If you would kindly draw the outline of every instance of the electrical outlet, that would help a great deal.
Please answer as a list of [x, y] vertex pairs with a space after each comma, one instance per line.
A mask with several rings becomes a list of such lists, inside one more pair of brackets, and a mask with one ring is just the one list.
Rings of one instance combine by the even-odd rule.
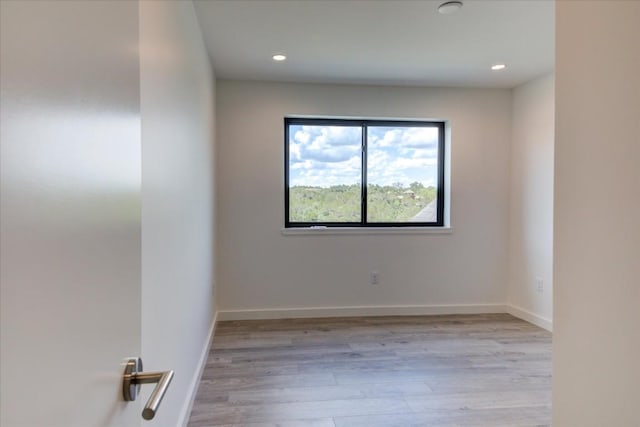
[[536, 288], [537, 292], [542, 293], [544, 289], [544, 282], [542, 278], [540, 277], [536, 277]]
[[379, 272], [377, 271], [372, 271], [370, 275], [370, 282], [372, 285], [376, 285], [379, 284]]

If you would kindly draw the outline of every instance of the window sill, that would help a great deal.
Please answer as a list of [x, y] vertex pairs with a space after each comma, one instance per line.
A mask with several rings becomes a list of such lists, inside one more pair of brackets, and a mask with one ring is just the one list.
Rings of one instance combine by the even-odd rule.
[[319, 228], [300, 227], [298, 228], [283, 228], [280, 233], [285, 236], [307, 235], [409, 235], [432, 234], [453, 234], [453, 227], [333, 227]]

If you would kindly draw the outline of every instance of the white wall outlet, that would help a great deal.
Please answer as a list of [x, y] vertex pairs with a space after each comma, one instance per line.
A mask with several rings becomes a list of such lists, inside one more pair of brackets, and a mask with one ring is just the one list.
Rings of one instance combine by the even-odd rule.
[[379, 284], [379, 272], [377, 271], [372, 271], [370, 275], [370, 282], [372, 285], [376, 285]]
[[542, 293], [544, 289], [544, 282], [542, 278], [540, 277], [536, 277], [535, 281], [536, 283], [536, 288], [537, 292]]

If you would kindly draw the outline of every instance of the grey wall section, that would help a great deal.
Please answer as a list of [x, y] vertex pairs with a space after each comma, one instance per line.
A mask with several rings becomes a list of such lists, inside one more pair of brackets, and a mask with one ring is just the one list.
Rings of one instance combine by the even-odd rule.
[[[154, 421], [154, 426], [176, 427], [188, 416], [189, 398], [198, 379], [200, 361], [206, 346], [214, 314], [213, 286], [214, 194], [213, 169], [214, 131], [214, 78], [191, 2], [171, 2], [141, 1], [140, 7], [142, 150], [142, 355], [146, 370], [175, 369], [175, 377]], [[142, 391], [145, 400], [152, 388], [148, 387]]]
[[[514, 313], [549, 329], [552, 321], [553, 215], [553, 161], [555, 132], [554, 121], [554, 75], [547, 75], [534, 80], [514, 89], [513, 97], [511, 163], [509, 274], [508, 303], [518, 310]], [[538, 280], [542, 280], [542, 290], [538, 289]]]
[[557, 39], [554, 255], [553, 424], [557, 426], [640, 426], [640, 407], [638, 398], [640, 339], [640, 226], [640, 76], [640, 1], [589, 2], [585, 1], [558, 1], [556, 5]]
[[[355, 307], [372, 307], [505, 304], [506, 296], [511, 90], [501, 90], [406, 88], [223, 81], [217, 82], [218, 128], [218, 262], [219, 310], [264, 310]], [[422, 118], [448, 119], [452, 127], [451, 156], [452, 169], [451, 222], [454, 233], [439, 235], [372, 235], [282, 236], [281, 231], [284, 221], [284, 154], [283, 117], [292, 114], [324, 116]], [[369, 285], [369, 271], [380, 271], [380, 285]]]

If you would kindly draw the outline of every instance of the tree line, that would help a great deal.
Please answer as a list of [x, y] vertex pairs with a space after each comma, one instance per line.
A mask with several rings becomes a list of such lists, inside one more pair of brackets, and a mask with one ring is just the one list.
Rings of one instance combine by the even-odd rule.
[[[327, 187], [305, 186], [291, 186], [289, 191], [290, 222], [359, 222], [361, 211], [361, 187], [358, 183], [351, 185], [338, 185]], [[401, 182], [383, 186], [374, 184], [367, 185], [367, 218], [369, 222], [406, 222], [415, 216], [436, 197], [436, 188], [432, 186], [425, 187], [421, 182], [414, 182], [405, 187]]]

